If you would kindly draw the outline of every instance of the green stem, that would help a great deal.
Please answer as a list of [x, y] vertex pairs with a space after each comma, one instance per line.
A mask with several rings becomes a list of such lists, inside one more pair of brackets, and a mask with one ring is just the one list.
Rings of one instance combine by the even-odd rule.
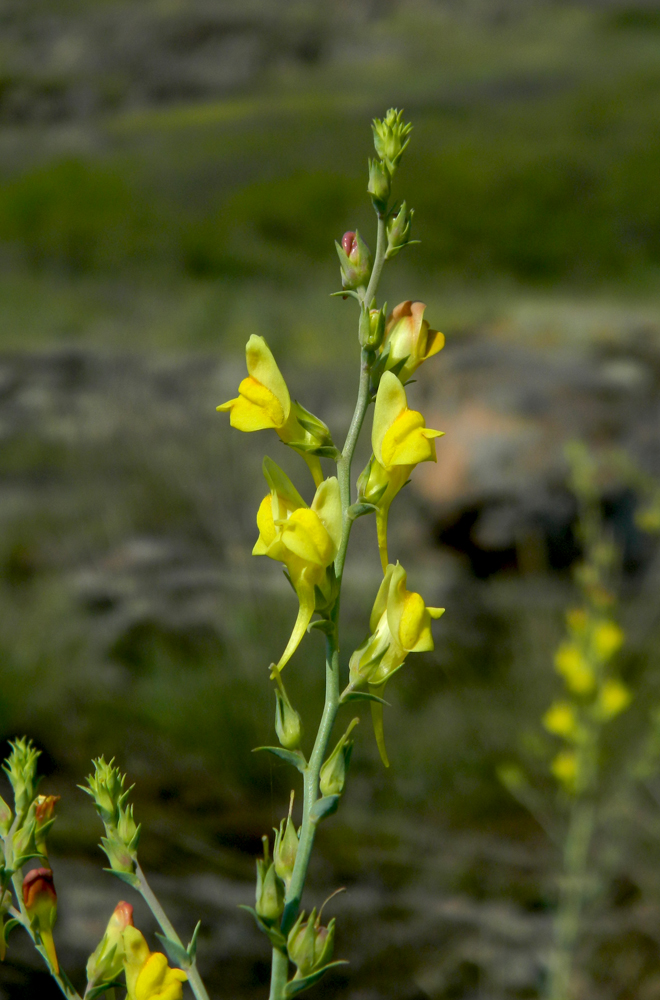
[[[140, 865], [136, 862], [136, 873], [140, 883], [137, 888], [153, 914], [165, 936], [180, 946], [184, 947], [182, 942], [150, 886]], [[188, 976], [188, 982], [197, 1000], [209, 1000], [209, 996], [203, 983], [195, 963], [185, 970]]]
[[[363, 349], [361, 353], [360, 377], [357, 401], [342, 453], [337, 462], [337, 468], [342, 508], [342, 537], [334, 565], [339, 592], [329, 616], [335, 627], [326, 638], [326, 674], [325, 703], [312, 753], [304, 773], [303, 814], [295, 865], [287, 892], [280, 928], [285, 938], [297, 919], [317, 827], [312, 817], [312, 809], [319, 797], [319, 776], [340, 703], [338, 623], [341, 585], [352, 521], [348, 512], [351, 502], [351, 464], [369, 402], [370, 365], [374, 354]], [[379, 215], [376, 252], [370, 280], [362, 303], [367, 309], [376, 293], [385, 258], [386, 248], [386, 226], [384, 217]], [[284, 1000], [289, 961], [285, 950], [273, 947], [269, 1000]]]

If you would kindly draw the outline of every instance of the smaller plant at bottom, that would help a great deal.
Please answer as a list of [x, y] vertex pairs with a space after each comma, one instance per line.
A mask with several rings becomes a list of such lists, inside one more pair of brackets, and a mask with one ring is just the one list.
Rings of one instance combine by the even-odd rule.
[[[114, 1000], [116, 989], [126, 989], [126, 1000], [182, 1000], [184, 983], [188, 981], [197, 1000], [209, 1000], [195, 963], [197, 927], [186, 949], [154, 894], [140, 866], [137, 854], [140, 829], [135, 823], [124, 774], [101, 758], [94, 762], [94, 772], [88, 778], [84, 789], [93, 799], [106, 833], [100, 842], [111, 866], [107, 869], [138, 892], [148, 904], [163, 932], [158, 935], [168, 956], [158, 951], [152, 953], [141, 931], [134, 926], [132, 904], [119, 900], [109, 920], [104, 934], [87, 963], [87, 983], [82, 997], [59, 964], [53, 933], [57, 917], [57, 895], [54, 876], [48, 860], [47, 835], [55, 820], [55, 807], [59, 796], [36, 794], [39, 782], [36, 774], [39, 751], [25, 738], [14, 741], [4, 767], [14, 794], [13, 810], [0, 798], [0, 830], [4, 860], [0, 872], [0, 961], [5, 959], [9, 932], [20, 925], [27, 932], [63, 995], [71, 1000], [93, 1000], [103, 996]], [[30, 862], [35, 866], [24, 873]]]

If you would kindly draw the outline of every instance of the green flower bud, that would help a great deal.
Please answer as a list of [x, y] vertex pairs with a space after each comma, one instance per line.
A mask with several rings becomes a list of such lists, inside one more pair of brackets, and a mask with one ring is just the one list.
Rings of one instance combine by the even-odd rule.
[[386, 165], [377, 159], [369, 160], [369, 181], [367, 190], [371, 196], [373, 204], [377, 212], [381, 213], [385, 212], [390, 195], [391, 183], [391, 177]]
[[300, 979], [322, 968], [330, 962], [334, 948], [335, 921], [334, 917], [327, 927], [322, 926], [314, 908], [311, 913], [309, 919], [305, 921], [305, 913], [302, 911], [288, 936], [287, 947], [289, 957], [298, 968], [294, 979]]
[[25, 738], [21, 738], [9, 743], [13, 750], [3, 766], [11, 785], [14, 793], [15, 811], [17, 815], [25, 814], [34, 799], [38, 782], [36, 778], [36, 770], [37, 760], [40, 754], [31, 741]]
[[362, 347], [369, 350], [377, 350], [382, 343], [385, 331], [387, 305], [385, 304], [380, 310], [376, 309], [362, 309], [359, 325], [359, 340]]
[[409, 142], [409, 136], [412, 129], [412, 125], [403, 121], [403, 111], [392, 108], [387, 113], [383, 120], [374, 119], [372, 126], [374, 138], [374, 145], [378, 156], [385, 162], [391, 173], [395, 170]]
[[279, 671], [274, 674], [277, 685], [275, 690], [276, 704], [275, 727], [278, 738], [282, 746], [289, 750], [297, 750], [300, 746], [303, 734], [303, 727], [301, 717], [291, 704], [284, 687]]
[[265, 835], [262, 839], [264, 847], [264, 858], [257, 861], [256, 912], [264, 922], [271, 924], [276, 922], [282, 914], [284, 907], [284, 886], [282, 880], [278, 877], [275, 866], [269, 856], [268, 839]]
[[358, 232], [349, 231], [344, 234], [341, 244], [335, 243], [340, 262], [342, 278], [342, 287], [350, 291], [367, 285], [371, 274], [372, 264], [371, 253], [368, 246], [361, 238]]
[[87, 963], [87, 973], [88, 989], [99, 983], [110, 982], [118, 978], [123, 970], [124, 962], [123, 932], [127, 926], [133, 926], [133, 907], [129, 903], [121, 901], [117, 905], [107, 925], [104, 935], [94, 951], [90, 956]]
[[13, 815], [11, 809], [4, 800], [0, 796], [0, 834], [5, 835], [9, 832], [13, 819]]
[[299, 842], [299, 837], [292, 819], [292, 811], [295, 792], [291, 792], [289, 812], [287, 819], [282, 820], [279, 829], [275, 831], [275, 840], [273, 852], [274, 865], [277, 874], [288, 888], [292, 876], [297, 854]]
[[78, 786], [93, 798], [98, 813], [105, 826], [116, 827], [119, 821], [122, 809], [131, 789], [124, 791], [125, 776], [120, 773], [119, 769], [113, 766], [114, 759], [107, 764], [103, 757], [93, 760], [94, 774], [87, 777], [88, 787]]
[[355, 717], [351, 722], [346, 732], [341, 738], [329, 757], [322, 766], [320, 773], [320, 791], [323, 796], [341, 795], [343, 791], [348, 767], [353, 747], [353, 741], [349, 739], [350, 734], [360, 720]]
[[109, 831], [110, 835], [106, 837], [101, 838], [101, 846], [107, 857], [112, 870], [131, 874], [135, 874], [136, 862], [136, 852], [130, 848], [114, 834]]
[[413, 208], [408, 211], [405, 200], [401, 206], [398, 214], [390, 219], [387, 226], [388, 247], [386, 253], [386, 259], [391, 259], [410, 242], [410, 234], [412, 221], [414, 214]]

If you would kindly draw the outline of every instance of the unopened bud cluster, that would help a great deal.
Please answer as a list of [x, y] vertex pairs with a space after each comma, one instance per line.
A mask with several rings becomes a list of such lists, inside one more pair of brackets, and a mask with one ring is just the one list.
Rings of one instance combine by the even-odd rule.
[[113, 759], [108, 763], [101, 757], [93, 761], [94, 773], [87, 777], [88, 787], [80, 786], [94, 801], [98, 813], [104, 825], [106, 836], [100, 841], [113, 871], [130, 875], [135, 873], [140, 832], [140, 826], [135, 823], [133, 816], [133, 807], [127, 802], [133, 787], [124, 790], [125, 777], [114, 765]]

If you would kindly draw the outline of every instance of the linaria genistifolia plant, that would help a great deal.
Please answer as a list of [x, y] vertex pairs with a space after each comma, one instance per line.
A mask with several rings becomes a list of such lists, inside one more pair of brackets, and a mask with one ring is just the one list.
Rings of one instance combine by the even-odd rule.
[[555, 653], [553, 666], [563, 680], [563, 695], [552, 703], [542, 718], [543, 727], [560, 742], [549, 766], [557, 785], [562, 824], [555, 828], [520, 768], [513, 764], [501, 767], [498, 774], [505, 785], [538, 818], [561, 850], [561, 868], [545, 994], [551, 1000], [569, 1000], [574, 994], [574, 963], [586, 905], [592, 900], [598, 884], [591, 855], [592, 841], [603, 808], [599, 800], [602, 738], [606, 726], [629, 706], [633, 694], [617, 675], [614, 661], [624, 641], [624, 633], [615, 619], [617, 601], [615, 584], [620, 554], [603, 521], [601, 476], [603, 469], [597, 458], [580, 442], [572, 442], [565, 450], [570, 469], [569, 485], [577, 503], [577, 527], [582, 556], [573, 573], [581, 596], [580, 604], [566, 612], [566, 634]]
[[[293, 400], [265, 338], [253, 334], [246, 345], [247, 377], [239, 385], [238, 396], [217, 408], [229, 412], [232, 427], [247, 432], [269, 429], [304, 459], [316, 489], [310, 506], [289, 477], [267, 456], [262, 463], [268, 490], [257, 511], [258, 536], [252, 554], [280, 561], [300, 604], [288, 644], [269, 668], [275, 701], [275, 728], [280, 746], [264, 747], [302, 775], [302, 821], [298, 827], [293, 818], [294, 791], [288, 816], [281, 821], [271, 848], [268, 836], [263, 837], [263, 857], [257, 861], [256, 901], [250, 912], [273, 946], [270, 1000], [285, 1000], [313, 986], [333, 965], [335, 919], [325, 926], [315, 908], [308, 914], [300, 907], [317, 825], [337, 810], [345, 787], [352, 749], [351, 732], [359, 720], [353, 717], [332, 749], [329, 744], [341, 708], [368, 701], [381, 759], [388, 766], [383, 729], [383, 690], [411, 653], [434, 649], [430, 622], [445, 610], [426, 606], [423, 596], [408, 589], [405, 567], [389, 558], [386, 530], [390, 505], [419, 463], [436, 460], [435, 440], [442, 432], [427, 428], [422, 414], [409, 408], [405, 386], [418, 367], [444, 347], [444, 335], [430, 328], [421, 302], [403, 301], [388, 317], [386, 304], [379, 307], [376, 296], [384, 264], [409, 244], [413, 213], [404, 202], [391, 204], [391, 187], [412, 130], [394, 108], [372, 125], [376, 155], [368, 164], [368, 189], [378, 222], [374, 255], [358, 232], [346, 232], [337, 247], [343, 289], [335, 295], [355, 300], [358, 308], [359, 386], [354, 414], [342, 449], [337, 448], [327, 424]], [[105, 934], [88, 960], [84, 1000], [103, 996], [116, 1000], [116, 989], [126, 989], [128, 1000], [181, 1000], [186, 980], [197, 1000], [209, 1000], [196, 965], [197, 929], [185, 947], [152, 890], [138, 861], [139, 826], [135, 822], [123, 773], [100, 757], [83, 790], [92, 798], [105, 831], [101, 844], [111, 872], [143, 897], [161, 928], [159, 937], [167, 954], [153, 952], [133, 922], [133, 906], [121, 900], [110, 917]], [[0, 872], [0, 958], [4, 957], [7, 933], [19, 923], [30, 936], [65, 997], [82, 999], [59, 965], [52, 933], [58, 906], [53, 874], [48, 862], [46, 841], [57, 797], [37, 795], [36, 767], [38, 752], [28, 740], [14, 741], [5, 769], [14, 792], [14, 812], [0, 799], [0, 824], [5, 862]], [[340, 660], [339, 613], [344, 567], [353, 521], [374, 514], [383, 578], [374, 599], [367, 638], [351, 655], [347, 667]], [[302, 751], [303, 723], [284, 687], [282, 672], [310, 628], [326, 637], [325, 702], [309, 757]], [[372, 455], [353, 489], [350, 468], [364, 420], [373, 402]], [[336, 465], [336, 475], [324, 476], [322, 460]], [[39, 864], [23, 876], [23, 869], [31, 860]]]

